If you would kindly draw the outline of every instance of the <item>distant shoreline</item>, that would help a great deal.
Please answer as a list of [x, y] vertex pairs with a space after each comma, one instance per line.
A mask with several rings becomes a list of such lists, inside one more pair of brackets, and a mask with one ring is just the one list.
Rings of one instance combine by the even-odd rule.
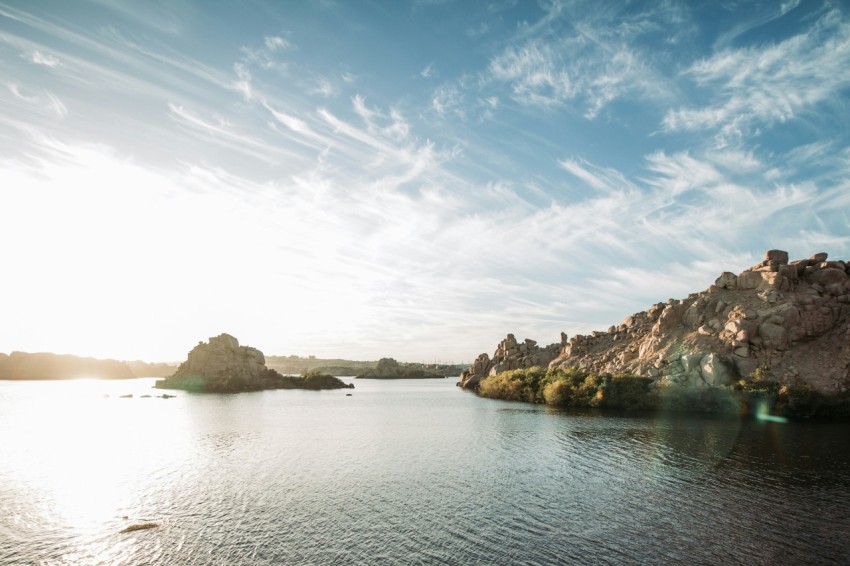
[[172, 374], [177, 368], [177, 364], [159, 363], [150, 363], [137, 360], [127, 361], [108, 359], [100, 359], [63, 354], [16, 352], [7, 355], [0, 353], [0, 380], [15, 381], [25, 380], [40, 381], [53, 381], [91, 378], [109, 380], [145, 377], [165, 377]]

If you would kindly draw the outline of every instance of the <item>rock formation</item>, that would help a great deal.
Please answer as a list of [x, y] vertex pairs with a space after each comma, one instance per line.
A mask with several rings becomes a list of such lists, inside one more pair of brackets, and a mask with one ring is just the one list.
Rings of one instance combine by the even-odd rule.
[[300, 377], [284, 376], [265, 366], [265, 358], [262, 352], [255, 348], [240, 345], [235, 337], [226, 334], [210, 338], [208, 343], [200, 342], [188, 355], [188, 359], [182, 363], [171, 377], [157, 382], [156, 387], [166, 389], [182, 389], [206, 392], [224, 392], [228, 393], [269, 389], [294, 388], [319, 389], [344, 388], [354, 388], [331, 376], [311, 375]]
[[544, 347], [538, 346], [536, 341], [527, 338], [522, 342], [518, 342], [513, 334], [508, 334], [506, 338], [499, 343], [492, 358], [485, 353], [480, 354], [469, 368], [462, 373], [458, 385], [465, 388], [476, 389], [481, 380], [490, 375], [495, 375], [500, 372], [515, 369], [527, 368], [535, 366], [546, 367], [559, 353], [567, 342], [567, 334], [561, 333], [561, 343], [554, 343]]
[[[829, 261], [826, 253], [815, 254], [809, 259], [790, 261], [786, 251], [769, 250], [762, 262], [738, 274], [723, 272], [707, 290], [680, 300], [669, 300], [627, 317], [622, 323], [605, 331], [564, 339], [558, 355], [548, 362], [543, 355], [534, 365], [557, 368], [576, 367], [598, 373], [627, 373], [672, 383], [695, 386], [724, 385], [749, 376], [758, 368], [772, 380], [785, 384], [806, 383], [825, 393], [843, 392], [850, 388], [850, 267], [846, 261]], [[475, 388], [483, 376], [512, 367], [516, 362], [500, 365], [482, 354], [464, 374], [463, 387]], [[501, 343], [496, 355], [505, 351], [506, 340]]]

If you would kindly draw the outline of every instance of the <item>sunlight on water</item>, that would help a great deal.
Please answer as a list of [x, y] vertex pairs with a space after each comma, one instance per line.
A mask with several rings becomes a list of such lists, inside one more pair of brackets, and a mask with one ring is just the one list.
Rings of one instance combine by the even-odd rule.
[[[0, 469], [10, 475], [20, 491], [17, 496], [31, 502], [35, 510], [33, 521], [48, 518], [55, 528], [67, 529], [72, 532], [85, 533], [97, 528], [107, 520], [121, 526], [121, 520], [138, 520], [134, 515], [142, 511], [136, 500], [140, 486], [155, 481], [156, 464], [174, 453], [170, 448], [184, 426], [184, 417], [176, 401], [154, 398], [150, 380], [114, 382], [83, 379], [66, 382], [30, 383], [23, 396], [14, 403], [3, 403], [3, 421], [14, 423], [14, 433], [3, 433], [2, 438], [7, 461], [15, 463], [13, 471]], [[121, 398], [132, 393], [133, 398]]]
[[[152, 380], [0, 383], [0, 564], [268, 564], [646, 563], [833, 562], [850, 552], [850, 542], [834, 535], [850, 525], [845, 503], [850, 497], [850, 435], [847, 427], [661, 415], [656, 418], [557, 410], [541, 406], [487, 400], [457, 389], [452, 381], [414, 382], [357, 382], [355, 391], [279, 391], [234, 395], [195, 395], [178, 392], [176, 399], [157, 399]], [[154, 522], [155, 528], [122, 533], [128, 526]]]

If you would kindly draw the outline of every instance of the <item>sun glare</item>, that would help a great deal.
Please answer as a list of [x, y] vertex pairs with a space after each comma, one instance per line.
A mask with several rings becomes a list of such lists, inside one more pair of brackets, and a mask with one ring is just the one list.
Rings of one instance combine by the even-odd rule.
[[[38, 502], [43, 515], [81, 532], [102, 527], [105, 522], [117, 521], [138, 509], [137, 484], [151, 481], [163, 458], [176, 455], [168, 446], [179, 445], [179, 426], [174, 420], [186, 418], [179, 413], [178, 401], [143, 397], [151, 394], [152, 380], [128, 382], [81, 378], [64, 382], [48, 382], [29, 389], [30, 401], [7, 409], [16, 412], [13, 420], [19, 424], [18, 434], [4, 436], [4, 446], [18, 463], [18, 473], [29, 497]], [[159, 441], [168, 437], [168, 445]]]

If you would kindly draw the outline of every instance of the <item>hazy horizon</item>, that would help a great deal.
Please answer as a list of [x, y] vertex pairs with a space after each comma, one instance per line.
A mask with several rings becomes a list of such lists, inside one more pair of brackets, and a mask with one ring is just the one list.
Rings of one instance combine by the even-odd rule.
[[786, 249], [794, 260], [822, 251], [848, 259], [850, 204], [850, 8], [828, 2], [596, 2], [566, 1], [472, 3], [443, 0], [375, 3], [291, 2], [227, 3], [105, 0], [0, 2], [0, 238], [3, 248], [1, 351], [52, 352], [121, 360], [180, 361], [197, 342], [226, 331], [269, 355], [309, 355], [364, 360], [392, 357], [401, 361], [472, 360], [510, 333], [544, 343], [610, 326], [656, 302], [706, 289], [722, 270], [739, 271], [757, 262], [768, 248]]

